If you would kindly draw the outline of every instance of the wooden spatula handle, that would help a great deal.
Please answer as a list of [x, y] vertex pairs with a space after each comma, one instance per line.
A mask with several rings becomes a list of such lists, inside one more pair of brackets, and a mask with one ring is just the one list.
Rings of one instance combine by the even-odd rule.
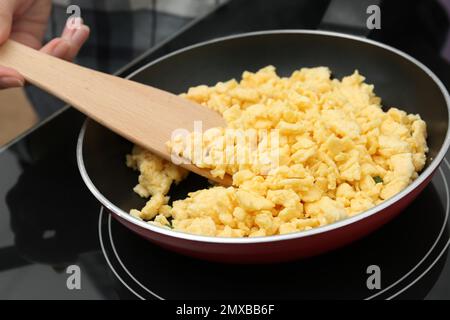
[[[203, 121], [203, 130], [211, 127], [224, 125], [224, 120], [218, 113], [211, 112], [200, 106], [168, 92], [162, 90], [79, 66], [45, 54], [13, 41], [9, 40], [0, 47], [0, 64], [17, 70], [30, 82], [75, 107], [82, 112], [131, 141], [139, 144], [166, 159], [171, 160], [166, 144], [174, 130], [182, 128], [192, 131], [195, 120]], [[190, 165], [182, 165], [190, 170], [211, 178], [208, 172]]]

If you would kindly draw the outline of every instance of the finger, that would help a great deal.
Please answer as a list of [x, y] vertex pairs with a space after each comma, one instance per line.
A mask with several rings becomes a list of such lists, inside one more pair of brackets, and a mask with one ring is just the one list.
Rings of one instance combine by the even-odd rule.
[[73, 29], [66, 26], [61, 37], [53, 39], [43, 47], [42, 47], [40, 51], [45, 53], [65, 60], [72, 61], [78, 53], [82, 46], [88, 38], [90, 33], [90, 29], [85, 25], [81, 25], [78, 29], [73, 28]]
[[69, 51], [65, 57], [66, 60], [71, 61], [76, 57], [82, 47], [89, 37], [90, 33], [90, 31], [89, 27], [85, 25], [81, 25], [72, 35], [69, 41], [70, 46], [70, 50]]
[[72, 17], [67, 19], [64, 29], [62, 33], [61, 38], [65, 39], [69, 41], [77, 30], [78, 29], [84, 24], [83, 20], [81, 17], [73, 18]]
[[40, 51], [47, 54], [63, 59], [67, 56], [70, 50], [70, 44], [65, 39], [59, 38], [55, 38], [48, 43], [43, 47], [42, 47]]
[[9, 37], [11, 31], [13, 12], [14, 12], [14, 8], [13, 1], [0, 1], [0, 44], [6, 41]]
[[10, 88], [15, 87], [21, 87], [24, 85], [25, 81], [24, 77], [18, 72], [15, 70], [7, 67], [1, 66], [0, 67], [0, 89]]
[[90, 33], [89, 27], [83, 24], [83, 20], [80, 16], [76, 18], [69, 18], [66, 23], [66, 25], [61, 36], [61, 37], [69, 42], [71, 48], [65, 59], [71, 61], [75, 58], [81, 48], [88, 38]]

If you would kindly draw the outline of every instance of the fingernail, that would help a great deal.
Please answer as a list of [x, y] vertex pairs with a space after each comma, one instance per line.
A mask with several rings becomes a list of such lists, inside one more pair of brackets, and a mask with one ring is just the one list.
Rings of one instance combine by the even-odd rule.
[[86, 33], [90, 32], [89, 31], [89, 28], [86, 26], [82, 26], [81, 28], [76, 30], [71, 39], [72, 44], [76, 46], [81, 46], [84, 42], [86, 39]]
[[80, 29], [83, 25], [83, 19], [80, 17], [74, 17], [76, 18], [70, 17], [71, 18], [67, 19], [66, 26], [69, 30], [76, 29], [76, 30]]
[[64, 40], [70, 41], [77, 29], [73, 28], [66, 28], [61, 36], [61, 38], [66, 39]]
[[3, 76], [5, 77], [0, 77], [0, 88], [7, 88], [18, 87], [22, 87], [24, 86], [24, 82], [21, 80], [20, 79], [8, 76]]
[[63, 57], [66, 55], [70, 48], [70, 46], [67, 41], [63, 40], [61, 42], [56, 45], [56, 46], [52, 51], [52, 55], [58, 57]]

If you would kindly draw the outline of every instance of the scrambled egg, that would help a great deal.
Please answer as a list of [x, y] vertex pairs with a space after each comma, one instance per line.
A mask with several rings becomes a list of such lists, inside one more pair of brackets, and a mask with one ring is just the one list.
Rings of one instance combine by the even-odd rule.
[[[210, 129], [203, 133], [202, 142], [205, 151], [204, 158], [193, 160], [197, 166], [210, 169], [213, 176], [222, 177], [227, 173], [233, 176], [233, 187], [212, 186], [208, 189], [189, 193], [186, 199], [174, 201], [170, 207], [167, 194], [171, 185], [179, 182], [188, 175], [185, 170], [155, 156], [136, 146], [127, 158], [127, 166], [140, 171], [139, 183], [133, 190], [141, 196], [150, 199], [142, 210], [133, 209], [129, 214], [153, 224], [195, 234], [226, 237], [249, 237], [291, 233], [326, 225], [362, 212], [393, 196], [411, 183], [425, 165], [427, 151], [426, 124], [420, 117], [395, 108], [383, 112], [380, 98], [373, 93], [374, 87], [364, 82], [365, 78], [356, 71], [342, 80], [332, 79], [330, 70], [326, 67], [304, 68], [294, 72], [290, 77], [280, 77], [273, 66], [268, 66], [255, 73], [245, 71], [240, 82], [233, 80], [218, 83], [211, 87], [204, 85], [191, 88], [182, 96], [222, 114], [229, 128], [242, 129], [277, 130], [279, 142], [275, 145], [278, 165], [274, 166], [268, 150], [276, 144], [266, 136], [262, 137], [256, 132], [256, 143], [242, 158], [249, 160], [256, 153], [268, 161], [219, 162], [226, 138], [225, 128]], [[170, 148], [183, 157], [194, 159], [186, 146], [192, 143], [192, 136], [185, 140], [174, 140], [169, 143]]]

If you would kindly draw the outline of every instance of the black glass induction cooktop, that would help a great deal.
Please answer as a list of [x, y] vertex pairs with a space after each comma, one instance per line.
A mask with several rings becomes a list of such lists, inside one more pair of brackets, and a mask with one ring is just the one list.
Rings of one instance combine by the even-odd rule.
[[[450, 154], [442, 163], [429, 186], [400, 216], [373, 234], [344, 248], [316, 257], [289, 263], [262, 265], [235, 265], [212, 263], [185, 257], [162, 249], [142, 239], [115, 221], [98, 203], [83, 184], [76, 165], [75, 152], [76, 141], [84, 116], [72, 108], [67, 108], [7, 146], [0, 149], [0, 299], [238, 299], [242, 298], [279, 299], [450, 299], [449, 214]], [[119, 73], [124, 76], [153, 59], [186, 45], [224, 35], [257, 30], [307, 28], [333, 28], [366, 36], [389, 44], [408, 52], [432, 68], [446, 85], [450, 84], [450, 66], [442, 55], [445, 37], [422, 17], [427, 11], [442, 14], [442, 8], [425, 5], [425, 1], [418, 1], [394, 21], [388, 18], [398, 9], [379, 3], [387, 22], [382, 29], [362, 34], [361, 28], [354, 25], [338, 25], [331, 10], [348, 1], [266, 1], [239, 0], [231, 1], [207, 16], [195, 22], [174, 37], [130, 64]], [[400, 27], [407, 21], [415, 21], [413, 29]]]

